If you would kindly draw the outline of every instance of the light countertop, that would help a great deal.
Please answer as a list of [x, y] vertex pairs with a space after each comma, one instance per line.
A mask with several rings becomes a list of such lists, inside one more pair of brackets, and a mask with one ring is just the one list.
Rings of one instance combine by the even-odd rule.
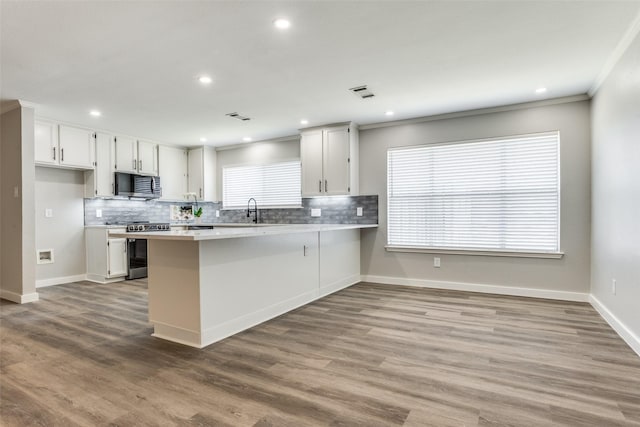
[[270, 235], [297, 233], [330, 231], [369, 228], [377, 228], [378, 224], [290, 224], [286, 225], [274, 224], [275, 225], [243, 226], [223, 227], [206, 230], [177, 230], [154, 232], [143, 232], [111, 233], [112, 236], [120, 237], [141, 238], [160, 240], [177, 240], [196, 241], [251, 237]]

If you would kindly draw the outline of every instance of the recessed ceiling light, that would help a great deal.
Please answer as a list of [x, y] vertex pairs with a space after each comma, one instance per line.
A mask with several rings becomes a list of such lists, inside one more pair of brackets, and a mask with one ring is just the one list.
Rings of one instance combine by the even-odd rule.
[[387, 116], [393, 116], [394, 114], [394, 112], [389, 110], [390, 111], [386, 111], [385, 114]]
[[546, 87], [540, 87], [535, 90], [535, 92], [538, 94], [544, 93], [548, 90], [547, 89]]
[[101, 112], [96, 110], [93, 110], [89, 112], [90, 115], [96, 117], [97, 117], [101, 116]]
[[212, 78], [208, 76], [204, 75], [198, 78], [198, 81], [203, 84], [208, 84], [212, 83]]
[[250, 137], [244, 137], [243, 140], [245, 142], [251, 142], [252, 140], [252, 138]]
[[310, 122], [306, 119], [302, 119], [300, 122], [300, 124], [305, 125], [306, 125]]
[[207, 142], [207, 138], [203, 137], [201, 137], [200, 140], [200, 142]]
[[284, 18], [279, 18], [275, 20], [274, 19], [273, 24], [274, 26], [279, 29], [288, 29], [291, 25], [290, 21]]

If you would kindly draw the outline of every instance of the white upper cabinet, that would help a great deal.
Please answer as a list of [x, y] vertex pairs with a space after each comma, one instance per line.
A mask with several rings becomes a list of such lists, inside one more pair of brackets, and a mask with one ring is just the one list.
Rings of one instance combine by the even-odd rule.
[[210, 147], [199, 147], [201, 148], [190, 149], [188, 153], [188, 191], [197, 194], [198, 200], [211, 201], [216, 201], [216, 185], [215, 181], [216, 169], [216, 153], [214, 149]]
[[302, 194], [305, 196], [314, 196], [323, 194], [323, 171], [322, 167], [323, 159], [323, 130], [315, 130], [301, 133], [301, 145], [300, 149], [301, 153], [302, 175]]
[[109, 134], [97, 132], [95, 139], [95, 156], [96, 158], [94, 170], [85, 172], [85, 197], [91, 198], [94, 197], [110, 197], [114, 195], [114, 177], [113, 162], [111, 161], [114, 143], [114, 137]]
[[138, 174], [157, 176], [158, 174], [158, 144], [149, 141], [139, 140], [138, 143]]
[[34, 155], [36, 163], [45, 164], [58, 164], [58, 126], [56, 123], [43, 121], [35, 121], [35, 132], [34, 136], [35, 140], [35, 148]]
[[305, 130], [301, 132], [302, 196], [337, 195], [358, 195], [358, 129], [353, 123], [328, 127]]
[[158, 157], [157, 150], [158, 144], [149, 141], [139, 140], [139, 141], [132, 137], [124, 136], [115, 136], [115, 160], [114, 169], [118, 172], [122, 172], [156, 176], [158, 173]]
[[184, 195], [188, 190], [188, 184], [187, 180], [188, 172], [188, 150], [178, 147], [173, 147], [160, 145], [158, 148], [159, 174], [161, 178], [162, 194], [162, 199], [171, 200], [182, 200]]
[[64, 125], [60, 125], [53, 122], [37, 120], [35, 121], [34, 138], [35, 143], [34, 152], [34, 158], [36, 163], [40, 165], [65, 167], [77, 169], [94, 169], [95, 149], [94, 133], [92, 130]]
[[59, 160], [61, 165], [86, 169], [93, 169], [95, 156], [95, 135], [93, 131], [88, 129], [79, 128], [63, 125], [59, 125], [59, 143], [60, 151]]
[[138, 169], [137, 154], [137, 142], [135, 138], [131, 137], [118, 135], [114, 137], [115, 147], [115, 158], [114, 169], [118, 172], [137, 173]]

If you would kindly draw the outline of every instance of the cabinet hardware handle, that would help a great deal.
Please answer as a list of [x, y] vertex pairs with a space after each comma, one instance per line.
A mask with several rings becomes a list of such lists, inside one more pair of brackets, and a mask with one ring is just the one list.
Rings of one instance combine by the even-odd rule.
[[134, 171], [136, 168], [136, 160], [134, 159], [133, 158], [132, 163], [133, 166], [132, 167]]
[[139, 167], [140, 172], [142, 169], [142, 160], [140, 160], [138, 161]]
[[199, 191], [200, 198], [202, 198], [202, 188], [200, 188]]
[[319, 191], [321, 194], [322, 190], [322, 180], [319, 180]]
[[56, 160], [56, 149], [57, 148], [53, 147], [53, 160]]
[[325, 192], [328, 192], [328, 188], [327, 181], [325, 178], [325, 184], [324, 188]]
[[61, 158], [60, 161], [63, 162], [64, 162], [64, 150], [62, 147], [60, 150], [61, 154]]

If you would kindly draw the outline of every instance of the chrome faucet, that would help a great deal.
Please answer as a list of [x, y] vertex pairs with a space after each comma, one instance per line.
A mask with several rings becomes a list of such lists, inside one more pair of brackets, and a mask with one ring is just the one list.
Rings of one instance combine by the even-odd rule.
[[[257, 202], [254, 198], [250, 198], [248, 201], [247, 206], [247, 217], [250, 217], [253, 212], [254, 214], [253, 222], [256, 224], [258, 223], [258, 209]], [[254, 204], [254, 208], [252, 210], [250, 207], [251, 202], [253, 199]]]

